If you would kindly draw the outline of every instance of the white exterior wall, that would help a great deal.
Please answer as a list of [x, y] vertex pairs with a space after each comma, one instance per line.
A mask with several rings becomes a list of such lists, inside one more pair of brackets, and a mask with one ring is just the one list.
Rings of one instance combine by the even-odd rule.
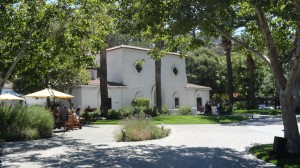
[[202, 105], [203, 107], [208, 100], [209, 102], [209, 90], [189, 89], [185, 89], [187, 90], [186, 95], [187, 93], [187, 105], [192, 107], [196, 107], [197, 106], [197, 102], [196, 101], [197, 97], [203, 98], [202, 99]]
[[122, 90], [123, 92], [123, 87], [109, 87], [108, 90], [108, 97], [111, 98], [112, 108], [114, 109], [118, 109], [122, 107], [123, 106], [122, 95], [123, 95]]
[[123, 83], [124, 79], [123, 72], [124, 72], [123, 57], [123, 50], [109, 50], [111, 51], [107, 51], [107, 80], [111, 82], [122, 83]]
[[[72, 89], [72, 93], [71, 94], [75, 97], [71, 99], [74, 106], [74, 108], [80, 106], [82, 110], [83, 110], [89, 106], [92, 108], [99, 108], [101, 104], [100, 87], [101, 86], [93, 86], [83, 85], [79, 87]], [[112, 108], [115, 109], [122, 107], [122, 93], [123, 87], [108, 87], [108, 97], [112, 99]], [[63, 105], [64, 104], [66, 103], [62, 101]]]
[[[155, 105], [155, 63], [148, 54], [147, 50], [139, 48], [127, 46], [121, 46], [113, 48], [107, 50], [107, 72], [108, 81], [123, 84], [126, 86], [108, 86], [108, 94], [112, 101], [112, 108], [117, 109], [121, 107], [130, 105], [132, 100], [137, 97], [146, 97], [151, 99], [151, 106]], [[197, 103], [196, 102], [197, 95], [202, 98], [202, 104], [204, 105], [206, 101], [209, 101], [209, 88], [204, 89], [196, 88], [186, 88], [187, 82], [185, 64], [185, 60], [174, 54], [168, 54], [162, 58], [162, 104], [166, 105], [170, 108], [175, 108], [175, 97], [179, 99], [179, 106], [187, 106], [196, 107]], [[77, 95], [82, 99], [78, 101], [78, 105], [81, 105], [83, 109], [89, 105], [94, 108], [99, 108], [101, 103], [100, 98], [100, 86], [83, 86], [80, 88], [81, 92]], [[136, 71], [135, 66], [136, 62], [141, 59], [144, 59], [143, 70], [139, 73]], [[178, 69], [178, 74], [176, 76], [173, 71], [174, 66]], [[76, 98], [78, 96], [73, 94]], [[75, 100], [74, 105], [75, 107]]]
[[[154, 62], [147, 53], [147, 51], [137, 50], [135, 50], [132, 53], [133, 49], [123, 48], [123, 58], [124, 56], [123, 63], [123, 70], [124, 68], [123, 74], [124, 78], [124, 82], [123, 84], [131, 88], [136, 88], [140, 87], [145, 88], [152, 87], [155, 81], [154, 76], [155, 75], [154, 68], [155, 67]], [[141, 59], [144, 59], [143, 70], [139, 73], [137, 72], [135, 68], [136, 62]]]
[[[166, 104], [169, 108], [175, 108], [175, 97], [179, 98], [179, 105], [185, 105], [187, 102], [185, 94], [186, 90], [185, 91], [185, 86], [187, 82], [185, 66], [185, 60], [176, 55], [167, 55], [162, 58], [162, 83], [163, 89], [165, 93], [165, 102], [162, 104]], [[173, 69], [175, 67], [176, 67], [178, 71], [177, 75], [174, 74]]]

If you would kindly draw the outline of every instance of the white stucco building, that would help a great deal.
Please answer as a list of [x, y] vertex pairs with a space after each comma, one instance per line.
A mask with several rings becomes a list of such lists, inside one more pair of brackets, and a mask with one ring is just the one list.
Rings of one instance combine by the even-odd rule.
[[[156, 94], [155, 87], [155, 63], [148, 53], [149, 49], [122, 45], [107, 49], [107, 67], [108, 89], [108, 93], [111, 104], [111, 108], [116, 109], [121, 107], [130, 105], [132, 100], [137, 97], [146, 97], [151, 99], [151, 106], [155, 105], [155, 98]], [[162, 104], [167, 106], [172, 109], [178, 106], [187, 106], [196, 107], [200, 105], [204, 105], [206, 101], [209, 101], [209, 92], [212, 88], [187, 83], [185, 60], [179, 57], [179, 54], [175, 53], [170, 53], [161, 59], [162, 92]], [[82, 85], [71, 90], [69, 93], [75, 96], [72, 100], [74, 107], [81, 106], [83, 109], [90, 105], [93, 108], [100, 108], [100, 82], [97, 78], [97, 70], [89, 70], [91, 74], [92, 79], [88, 85]], [[136, 67], [136, 62], [143, 59], [144, 63], [142, 66], [142, 70], [138, 71]], [[95, 61], [99, 61], [98, 57]]]

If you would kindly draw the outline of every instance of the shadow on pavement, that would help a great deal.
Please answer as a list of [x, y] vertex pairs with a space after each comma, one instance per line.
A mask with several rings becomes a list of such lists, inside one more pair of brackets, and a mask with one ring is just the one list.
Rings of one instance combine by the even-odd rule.
[[[282, 116], [270, 116], [254, 115], [252, 120], [249, 116], [250, 119], [248, 120], [243, 121], [234, 123], [223, 124], [221, 125], [236, 126], [258, 126], [275, 125], [283, 125], [282, 118]], [[300, 117], [298, 114], [297, 117], [297, 122], [300, 123]]]
[[[247, 156], [245, 153], [226, 148], [189, 147], [182, 146], [180, 147], [176, 147], [170, 146], [164, 147], [156, 145], [140, 145], [136, 146], [114, 147], [113, 148], [105, 145], [92, 145], [87, 143], [83, 143], [78, 140], [62, 137], [56, 137], [49, 139], [25, 142], [6, 143], [6, 150], [4, 154], [3, 166], [8, 167], [22, 167], [23, 163], [38, 165], [38, 167], [123, 167], [129, 168], [134, 167], [164, 168], [201, 167], [254, 167], [272, 167], [265, 164], [265, 163]], [[68, 150], [61, 152], [54, 152], [49, 155], [44, 156], [47, 151], [54, 151], [59, 148], [63, 148]]]

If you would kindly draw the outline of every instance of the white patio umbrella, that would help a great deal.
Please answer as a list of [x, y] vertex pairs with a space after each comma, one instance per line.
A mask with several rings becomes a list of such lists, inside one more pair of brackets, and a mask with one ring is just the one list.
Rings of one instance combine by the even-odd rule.
[[25, 99], [11, 94], [9, 93], [4, 93], [6, 94], [1, 94], [0, 96], [0, 100], [23, 100]]
[[46, 88], [46, 89], [39, 91], [29, 94], [25, 95], [26, 97], [41, 98], [54, 98], [69, 99], [73, 97], [74, 97], [74, 96], [61, 92], [55, 90], [50, 88]]

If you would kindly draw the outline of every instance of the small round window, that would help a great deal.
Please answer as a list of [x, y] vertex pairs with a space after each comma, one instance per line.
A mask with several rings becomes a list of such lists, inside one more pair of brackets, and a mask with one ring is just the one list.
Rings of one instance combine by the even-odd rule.
[[173, 70], [172, 70], [175, 76], [176, 75], [178, 74], [178, 70], [177, 67], [173, 67]]
[[136, 70], [139, 74], [142, 70], [142, 65], [140, 64], [136, 64], [135, 67]]
[[143, 65], [145, 61], [144, 59], [140, 59], [136, 61], [135, 64], [135, 68], [138, 73], [140, 73], [142, 71], [143, 67]]

